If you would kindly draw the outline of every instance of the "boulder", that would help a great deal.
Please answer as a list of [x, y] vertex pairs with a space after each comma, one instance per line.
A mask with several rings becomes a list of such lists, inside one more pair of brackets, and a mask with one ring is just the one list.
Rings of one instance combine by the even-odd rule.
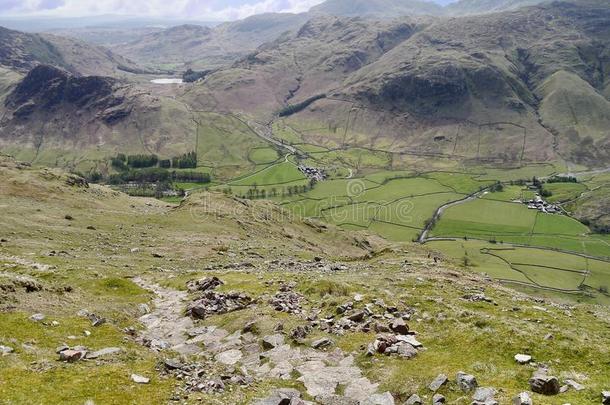
[[192, 292], [199, 291], [206, 291], [215, 289], [219, 286], [224, 284], [220, 279], [214, 276], [215, 277], [206, 277], [202, 279], [198, 280], [192, 280], [187, 282], [187, 289]]
[[398, 334], [403, 335], [407, 335], [409, 332], [409, 328], [402, 318], [397, 318], [391, 322], [389, 326], [392, 331]]
[[31, 321], [39, 322], [45, 319], [46, 317], [45, 315], [40, 313], [37, 313], [30, 316]]
[[325, 348], [331, 346], [334, 342], [330, 339], [325, 337], [315, 340], [311, 345], [314, 349], [318, 349]]
[[498, 404], [494, 399], [496, 392], [495, 388], [487, 387], [478, 387], [472, 397], [473, 401], [472, 405], [487, 405]]
[[528, 392], [523, 392], [514, 397], [511, 404], [515, 405], [533, 405], [533, 403], [531, 397]]
[[399, 335], [395, 337], [397, 340], [402, 341], [408, 343], [414, 347], [417, 348], [424, 346], [411, 335]]
[[262, 340], [262, 344], [263, 348], [268, 349], [272, 349], [276, 347], [281, 346], [284, 342], [284, 336], [280, 334], [274, 334], [276, 335], [271, 335], [265, 336]]
[[520, 364], [527, 364], [532, 360], [532, 356], [524, 354], [516, 354], [514, 357], [515, 361]]
[[68, 350], [64, 350], [59, 353], [59, 360], [62, 361], [72, 363], [72, 362], [76, 362], [82, 359], [86, 356], [86, 351], [80, 350], [66, 349]]
[[416, 394], [414, 394], [410, 396], [404, 404], [405, 405], [423, 405], [422, 399]]
[[131, 377], [132, 381], [138, 384], [146, 384], [150, 383], [150, 379], [146, 377], [136, 374], [131, 374]]
[[365, 315], [366, 315], [364, 311], [356, 311], [356, 312], [352, 314], [347, 317], [350, 321], [355, 322], [360, 322], [364, 319]]
[[400, 356], [405, 358], [410, 359], [414, 357], [418, 354], [418, 351], [411, 345], [407, 343], [403, 342], [398, 342], [396, 345], [397, 349], [396, 353]]
[[478, 387], [478, 383], [475, 376], [462, 372], [458, 372], [456, 378], [456, 382], [459, 388], [464, 392], [470, 392], [474, 390]]
[[435, 394], [432, 399], [432, 404], [434, 405], [438, 405], [443, 404], [446, 402], [446, 398], [443, 395], [439, 394]]
[[444, 385], [448, 382], [448, 377], [443, 374], [439, 374], [430, 384], [428, 388], [432, 391], [435, 392], [437, 391]]
[[233, 365], [237, 363], [242, 357], [243, 356], [240, 350], [234, 349], [232, 349], [218, 354], [215, 358], [217, 362], [227, 365]]
[[168, 370], [178, 370], [183, 368], [185, 366], [177, 359], [165, 359], [163, 363], [165, 369]]
[[559, 381], [556, 377], [547, 375], [539, 372], [535, 373], [529, 381], [530, 387], [533, 392], [538, 393], [544, 395], [555, 395], [559, 394], [560, 390], [560, 386]]
[[311, 331], [311, 327], [308, 325], [304, 325], [306, 326], [299, 325], [292, 330], [291, 334], [291, 338], [297, 342], [302, 340], [308, 336]]

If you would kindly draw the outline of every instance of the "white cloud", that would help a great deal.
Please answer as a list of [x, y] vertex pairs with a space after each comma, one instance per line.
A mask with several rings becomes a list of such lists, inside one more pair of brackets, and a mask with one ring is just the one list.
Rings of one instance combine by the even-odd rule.
[[313, 6], [322, 2], [324, 0], [236, 0], [224, 2], [217, 0], [0, 0], [0, 15], [32, 15], [66, 17], [87, 16], [109, 14], [131, 15], [145, 17], [156, 17], [179, 18], [206, 20], [232, 20], [244, 18], [256, 14], [271, 12], [291, 12], [295, 13], [307, 11]]

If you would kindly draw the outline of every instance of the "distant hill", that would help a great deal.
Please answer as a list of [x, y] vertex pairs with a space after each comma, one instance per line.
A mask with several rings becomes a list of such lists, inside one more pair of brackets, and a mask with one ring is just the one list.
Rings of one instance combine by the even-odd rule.
[[22, 72], [26, 72], [40, 64], [47, 64], [60, 67], [74, 74], [113, 76], [127, 71], [132, 72], [144, 72], [137, 64], [126, 58], [112, 52], [107, 49], [80, 41], [48, 34], [33, 34], [16, 31], [0, 27], [0, 65], [12, 69]]
[[497, 12], [517, 9], [523, 7], [535, 5], [542, 3], [549, 0], [457, 0], [459, 1], [447, 5], [444, 12], [449, 15], [457, 15], [480, 14]]
[[391, 19], [401, 16], [416, 16], [420, 15], [441, 16], [453, 16], [491, 13], [516, 9], [527, 6], [539, 4], [549, 0], [460, 0], [453, 2], [448, 1], [438, 2], [427, 0], [328, 0], [310, 9], [312, 13], [321, 13], [339, 16], [352, 17], [357, 16], [371, 18]]
[[225, 23], [213, 28], [197, 25], [180, 25], [156, 32], [149, 33], [124, 44], [118, 44], [111, 48], [116, 52], [134, 59], [139, 63], [152, 65], [169, 64], [186, 65], [193, 68], [213, 68], [229, 65], [266, 42], [275, 40], [283, 33], [296, 31], [307, 19], [307, 14], [261, 14], [238, 21], [229, 23]]
[[419, 0], [328, 0], [323, 3], [314, 7], [310, 11], [313, 13], [321, 13], [339, 16], [353, 17], [357, 16], [379, 18], [393, 18], [406, 15], [441, 15], [443, 12], [443, 7], [431, 1]]

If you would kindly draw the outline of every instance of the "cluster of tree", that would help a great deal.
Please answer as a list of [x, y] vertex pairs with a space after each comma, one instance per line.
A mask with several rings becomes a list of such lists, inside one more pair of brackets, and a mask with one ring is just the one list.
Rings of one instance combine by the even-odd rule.
[[285, 117], [299, 112], [305, 109], [311, 104], [316, 101], [320, 99], [326, 98], [326, 94], [320, 94], [309, 98], [299, 103], [293, 105], [289, 105], [281, 109], [278, 113], [280, 117]]
[[498, 181], [489, 188], [490, 192], [502, 192], [504, 189], [504, 185], [500, 182]]
[[197, 168], [197, 156], [196, 152], [189, 152], [182, 155], [168, 159], [164, 159], [160, 160], [157, 155], [153, 154], [149, 155], [144, 154], [128, 155], [120, 153], [111, 159], [111, 166], [118, 171], [127, 171], [131, 168], [150, 168], [158, 166], [165, 169], [174, 168]]
[[541, 197], [549, 197], [553, 195], [553, 193], [549, 190], [544, 188], [544, 182], [537, 178], [538, 177], [534, 177], [533, 176], [532, 181], [533, 186], [537, 188], [539, 193]]
[[171, 163], [171, 167], [176, 168], [197, 168], [197, 152], [189, 152], [177, 157], [172, 158]]
[[183, 73], [182, 77], [184, 82], [189, 83], [195, 82], [206, 77], [208, 74], [212, 72], [211, 70], [197, 71], [195, 71], [189, 68], [188, 70]]
[[159, 160], [157, 155], [152, 154], [150, 155], [143, 154], [131, 155], [126, 155], [122, 153], [118, 153], [115, 157], [111, 158], [111, 164], [113, 168], [120, 171], [127, 170], [131, 167], [132, 168], [142, 168], [153, 167], [157, 165]]
[[[316, 182], [311, 182], [306, 185], [301, 185], [289, 186], [278, 189], [274, 187], [269, 190], [265, 189], [260, 189], [255, 185], [247, 190], [245, 195], [239, 195], [243, 198], [253, 199], [262, 198], [262, 199], [280, 196], [290, 196], [298, 194], [305, 193], [313, 188]], [[229, 188], [227, 188], [222, 191], [226, 194], [232, 194], [232, 190]]]
[[545, 181], [548, 183], [578, 183], [578, 179], [576, 177], [570, 176], [554, 176]]
[[132, 168], [147, 168], [154, 167], [158, 164], [159, 160], [158, 156], [153, 154], [149, 155], [143, 154], [138, 154], [136, 155], [131, 155], [127, 156], [127, 165]]
[[209, 183], [211, 179], [209, 174], [192, 171], [171, 171], [163, 168], [153, 167], [154, 168], [132, 169], [115, 174], [110, 175], [107, 183], [115, 185], [129, 183], [169, 183], [177, 181], [180, 182], [188, 182]]

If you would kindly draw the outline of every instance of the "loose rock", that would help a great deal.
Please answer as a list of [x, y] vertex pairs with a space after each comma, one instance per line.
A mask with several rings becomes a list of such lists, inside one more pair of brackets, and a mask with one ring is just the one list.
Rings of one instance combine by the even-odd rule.
[[331, 346], [334, 342], [330, 339], [325, 337], [314, 341], [311, 345], [314, 349], [318, 349], [325, 348]]
[[245, 308], [252, 303], [252, 299], [248, 296], [242, 293], [232, 292], [225, 294], [207, 290], [201, 298], [194, 301], [187, 307], [187, 314], [195, 318], [204, 319], [209, 315], [214, 314], [219, 314], [231, 312]]
[[262, 344], [263, 348], [268, 349], [272, 349], [279, 346], [283, 345], [284, 341], [284, 336], [280, 334], [277, 334], [273, 335], [265, 336], [262, 340]]
[[423, 405], [422, 399], [416, 394], [412, 394], [407, 400], [404, 405]]
[[531, 398], [528, 392], [522, 392], [514, 398], [513, 399], [512, 404], [515, 405], [533, 405], [532, 399]]
[[150, 381], [150, 379], [146, 377], [139, 375], [135, 374], [131, 374], [131, 380], [138, 384], [148, 384]]
[[533, 376], [529, 381], [531, 390], [536, 393], [547, 395], [555, 395], [559, 394], [560, 390], [560, 386], [559, 382], [557, 378], [553, 376], [549, 376], [544, 373], [538, 372], [533, 375]]
[[469, 392], [474, 390], [478, 387], [478, 383], [475, 376], [467, 374], [463, 372], [458, 372], [456, 378], [456, 382], [459, 388], [464, 392]]
[[79, 350], [68, 349], [61, 351], [59, 354], [59, 360], [62, 361], [71, 363], [76, 362], [84, 358], [85, 357], [87, 352], [83, 350]]
[[407, 335], [409, 332], [409, 328], [403, 319], [399, 318], [397, 319], [396, 319], [390, 323], [390, 329], [394, 332], [401, 335]]
[[432, 399], [432, 404], [435, 405], [443, 404], [446, 402], [446, 398], [443, 395], [439, 394], [435, 394]]
[[35, 314], [34, 313], [31, 317], [30, 315], [30, 319], [36, 322], [39, 322], [45, 319], [47, 317], [43, 314], [39, 313]]
[[187, 282], [187, 289], [191, 292], [199, 291], [203, 292], [215, 289], [219, 286], [224, 284], [220, 279], [214, 276], [215, 277], [208, 277], [198, 280], [192, 280]]
[[566, 381], [565, 379], [565, 384], [571, 388], [572, 388], [577, 391], [581, 391], [585, 389], [585, 387], [581, 384], [571, 379], [567, 379]]
[[523, 354], [516, 354], [514, 357], [515, 361], [520, 364], [525, 364], [529, 363], [532, 359], [532, 356]]
[[269, 397], [254, 402], [254, 405], [295, 405], [304, 403], [300, 398], [300, 392], [295, 389], [289, 389], [288, 388], [275, 390]]
[[487, 405], [498, 404], [494, 399], [496, 392], [495, 388], [487, 387], [481, 387], [477, 388], [473, 396], [473, 405]]
[[0, 354], [4, 356], [10, 354], [14, 352], [14, 349], [11, 347], [0, 345]]
[[448, 377], [443, 374], [439, 374], [433, 381], [429, 386], [429, 389], [434, 392], [438, 391], [439, 390], [441, 386], [445, 385], [448, 381]]

